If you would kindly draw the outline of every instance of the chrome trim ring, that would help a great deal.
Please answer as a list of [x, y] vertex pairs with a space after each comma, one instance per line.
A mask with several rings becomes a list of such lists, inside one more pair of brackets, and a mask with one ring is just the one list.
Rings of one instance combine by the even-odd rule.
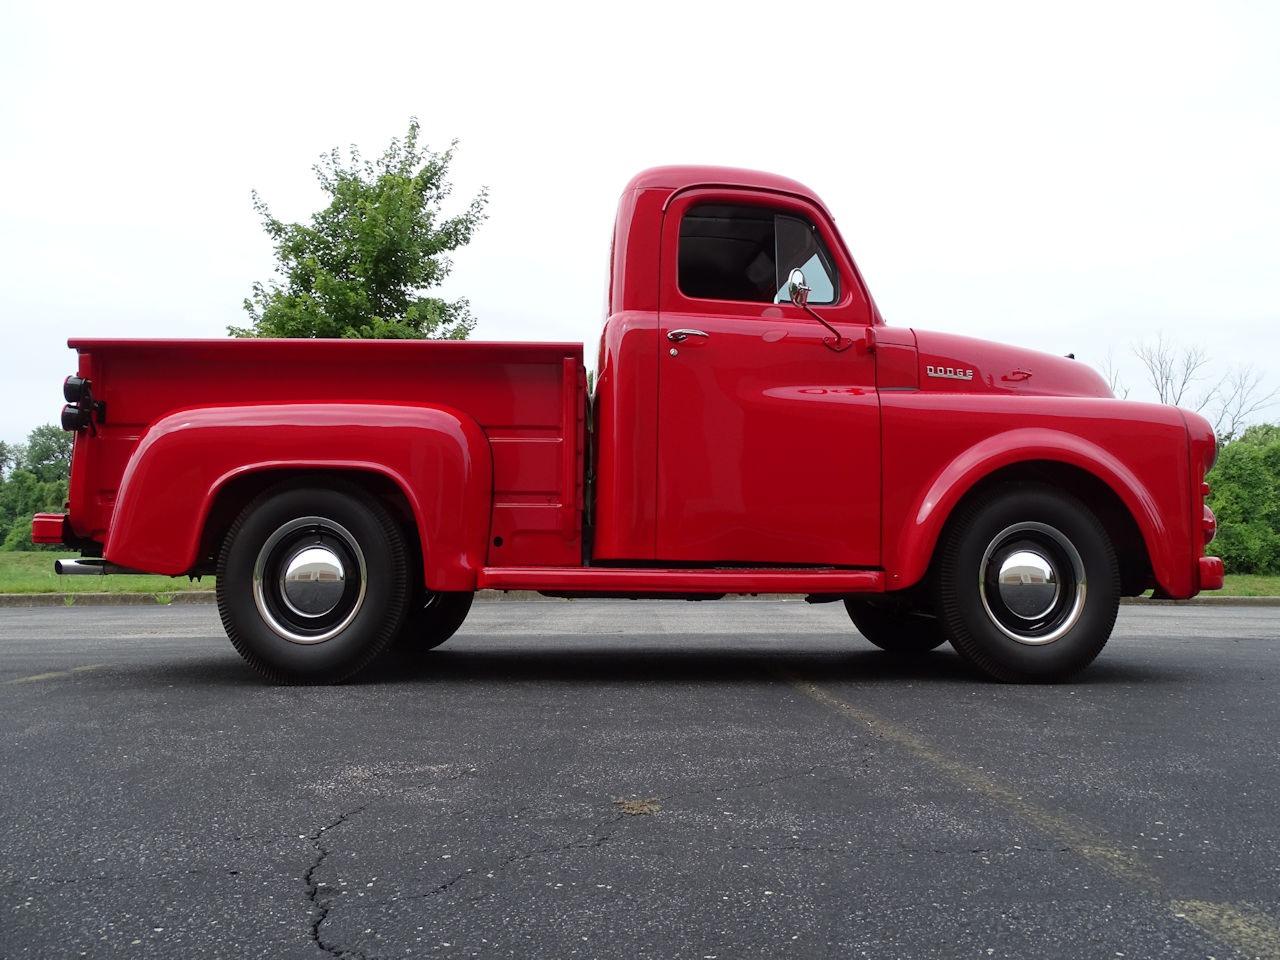
[[365, 558], [355, 537], [342, 525], [328, 518], [308, 516], [289, 521], [272, 533], [260, 549], [254, 566], [252, 587], [255, 605], [265, 624], [280, 637], [294, 643], [309, 645], [325, 642], [341, 633], [351, 622], [363, 606], [367, 582]]
[[978, 589], [983, 608], [991, 622], [1006, 636], [1018, 643], [1037, 646], [1049, 644], [1063, 637], [1075, 626], [1083, 612], [1087, 595], [1087, 585], [1083, 561], [1076, 547], [1060, 530], [1043, 523], [1027, 521], [1010, 525], [996, 535], [987, 546], [979, 566]]

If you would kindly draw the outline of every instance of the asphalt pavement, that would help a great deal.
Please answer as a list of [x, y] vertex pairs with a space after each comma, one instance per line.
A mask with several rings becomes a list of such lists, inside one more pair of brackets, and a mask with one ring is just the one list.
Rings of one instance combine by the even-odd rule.
[[1075, 683], [1050, 687], [996, 685], [976, 677], [946, 647], [914, 662], [883, 655], [855, 634], [840, 606], [779, 602], [575, 602], [478, 603], [458, 637], [422, 658], [389, 657], [355, 685], [323, 688], [269, 687], [240, 662], [209, 606], [0, 610], [0, 888], [0, 955], [7, 957], [517, 957], [521, 958], [966, 957], [1280, 957], [1280, 607], [1125, 607], [1104, 655]]

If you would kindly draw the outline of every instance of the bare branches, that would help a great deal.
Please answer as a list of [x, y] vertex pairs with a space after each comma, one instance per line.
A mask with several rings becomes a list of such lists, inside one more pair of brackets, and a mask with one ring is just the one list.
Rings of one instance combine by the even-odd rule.
[[1221, 441], [1225, 442], [1235, 437], [1243, 428], [1250, 417], [1270, 405], [1276, 400], [1278, 392], [1276, 388], [1264, 393], [1265, 383], [1263, 374], [1250, 364], [1235, 366], [1220, 382], [1215, 392], [1211, 418], [1215, 432]]
[[1115, 364], [1112, 350], [1109, 349], [1105, 360], [1102, 366], [1101, 372], [1107, 383], [1113, 395], [1120, 399], [1127, 399], [1131, 389], [1125, 385], [1121, 379], [1119, 370]]
[[[1183, 404], [1184, 399], [1189, 399], [1188, 392], [1194, 383], [1203, 378], [1202, 371], [1208, 362], [1208, 356], [1203, 347], [1197, 346], [1182, 348], [1172, 341], [1167, 341], [1161, 333], [1154, 342], [1145, 341], [1134, 344], [1133, 351], [1145, 368], [1148, 381], [1156, 393], [1159, 402], [1176, 406]], [[1202, 409], [1210, 397], [1206, 395], [1196, 409]]]
[[[1254, 416], [1280, 399], [1280, 389], [1267, 390], [1265, 375], [1251, 364], [1237, 364], [1197, 394], [1193, 393], [1195, 385], [1204, 381], [1210, 369], [1207, 351], [1201, 346], [1184, 347], [1160, 334], [1153, 340], [1133, 344], [1132, 351], [1144, 367], [1147, 381], [1161, 403], [1186, 407], [1205, 414], [1212, 423], [1220, 441], [1224, 442], [1238, 435]], [[1102, 371], [1117, 396], [1128, 396], [1119, 379], [1110, 354]]]

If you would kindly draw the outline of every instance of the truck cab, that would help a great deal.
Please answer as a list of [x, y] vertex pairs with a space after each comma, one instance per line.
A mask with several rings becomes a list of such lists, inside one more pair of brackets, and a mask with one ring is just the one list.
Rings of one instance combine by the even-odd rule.
[[[801, 185], [776, 177], [733, 177], [729, 171], [670, 168], [641, 174], [627, 189], [618, 218], [609, 304], [598, 365], [597, 529], [594, 557], [652, 559], [681, 563], [777, 563], [879, 568], [880, 423], [872, 329], [879, 315], [827, 213]], [[790, 273], [798, 268], [811, 288], [806, 309], [792, 302], [788, 290]], [[646, 505], [644, 510], [627, 510], [627, 502]]]
[[1222, 586], [1222, 562], [1204, 553], [1215, 529], [1203, 479], [1217, 451], [1209, 423], [1187, 410], [1115, 399], [1098, 373], [1074, 360], [959, 336], [886, 325], [826, 206], [801, 183], [769, 174], [719, 167], [663, 167], [642, 172], [623, 189], [616, 218], [594, 396], [587, 398], [581, 345], [458, 342], [72, 340], [80, 368], [65, 386], [64, 426], [76, 432], [69, 513], [35, 517], [32, 539], [80, 547], [82, 557], [59, 562], [65, 573], [215, 574], [221, 618], [238, 650], [268, 678], [328, 682], [352, 675], [393, 642], [431, 649], [459, 627], [476, 589], [535, 590], [558, 596], [712, 598], [734, 593], [779, 592], [844, 603], [857, 630], [880, 647], [918, 653], [948, 641], [980, 671], [1001, 680], [1061, 680], [1086, 666], [1106, 644], [1121, 595], [1185, 597]]

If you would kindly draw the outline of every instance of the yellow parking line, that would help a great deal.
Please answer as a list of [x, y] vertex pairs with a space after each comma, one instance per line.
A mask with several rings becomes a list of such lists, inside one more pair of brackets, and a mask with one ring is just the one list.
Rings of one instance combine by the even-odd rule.
[[68, 670], [50, 672], [13, 679], [8, 683], [28, 683], [68, 677], [81, 673], [97, 670], [105, 666], [104, 664], [94, 664], [74, 667]]
[[877, 735], [902, 747], [953, 779], [1014, 813], [1042, 832], [1059, 840], [1092, 864], [1118, 878], [1138, 886], [1163, 899], [1174, 916], [1186, 920], [1210, 936], [1257, 960], [1280, 960], [1280, 927], [1268, 916], [1250, 908], [1206, 901], [1172, 899], [1158, 875], [1135, 853], [1108, 841], [1103, 832], [1076, 818], [1040, 807], [985, 773], [941, 751], [916, 734], [862, 708], [846, 702], [814, 684], [789, 675], [784, 675], [790, 684], [810, 698], [846, 718], [868, 727]]
[[1270, 917], [1258, 911], [1226, 904], [1195, 900], [1172, 901], [1169, 905], [1177, 916], [1187, 920], [1221, 942], [1229, 944], [1247, 956], [1269, 960], [1280, 957], [1280, 931]]

